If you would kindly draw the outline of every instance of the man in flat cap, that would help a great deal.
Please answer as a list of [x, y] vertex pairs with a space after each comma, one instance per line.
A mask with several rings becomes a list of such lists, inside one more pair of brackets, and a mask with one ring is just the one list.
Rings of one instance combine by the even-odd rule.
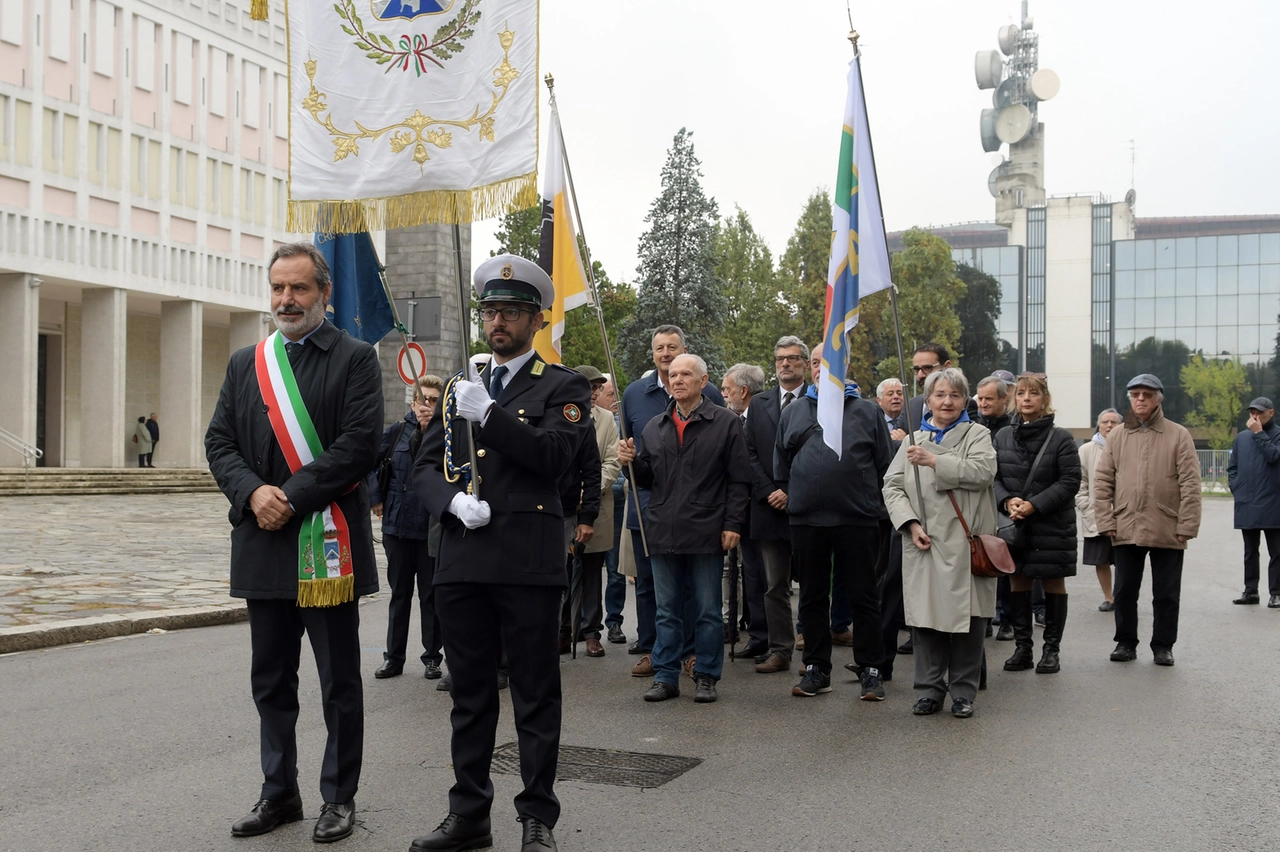
[[[562, 506], [557, 484], [584, 440], [591, 440], [591, 385], [580, 373], [541, 361], [531, 346], [554, 296], [553, 282], [536, 264], [512, 255], [500, 255], [481, 263], [474, 276], [484, 336], [494, 356], [474, 380], [459, 374], [447, 385], [442, 404], [424, 436], [413, 474], [414, 488], [443, 529], [433, 584], [453, 681], [452, 759], [456, 781], [449, 793], [449, 813], [435, 831], [412, 842], [414, 852], [483, 849], [492, 844], [490, 812], [494, 790], [489, 774], [499, 710], [497, 672], [503, 649], [510, 661], [510, 684], [524, 789], [514, 800], [518, 818], [523, 824], [522, 852], [546, 852], [557, 849], [552, 831], [561, 809], [553, 790], [561, 725], [561, 694], [557, 640], [561, 598], [566, 582], [563, 518], [577, 506]], [[475, 434], [477, 477], [467, 467], [471, 434]]]
[[1269, 608], [1280, 608], [1280, 426], [1274, 423], [1274, 409], [1271, 399], [1259, 397], [1250, 402], [1247, 429], [1239, 432], [1234, 441], [1228, 468], [1228, 482], [1234, 497], [1234, 526], [1241, 531], [1244, 542], [1244, 593], [1232, 603], [1246, 605], [1259, 603], [1260, 555], [1260, 538], [1265, 533], [1269, 558], [1268, 572]]
[[1200, 467], [1192, 439], [1185, 427], [1167, 420], [1162, 413], [1163, 385], [1159, 377], [1141, 373], [1127, 384], [1130, 407], [1122, 427], [1113, 429], [1096, 466], [1094, 490], [1097, 533], [1113, 538], [1115, 570], [1114, 605], [1116, 646], [1109, 659], [1124, 663], [1136, 659], [1138, 618], [1137, 605], [1147, 555], [1151, 560], [1153, 616], [1151, 647], [1156, 665], [1174, 666], [1172, 648], [1177, 638], [1182, 568], [1187, 541], [1197, 536], [1201, 517]]

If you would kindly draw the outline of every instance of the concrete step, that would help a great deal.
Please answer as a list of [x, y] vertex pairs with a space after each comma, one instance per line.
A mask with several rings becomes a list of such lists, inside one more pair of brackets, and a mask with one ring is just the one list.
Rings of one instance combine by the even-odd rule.
[[109, 469], [71, 468], [34, 468], [25, 471], [20, 468], [0, 468], [0, 496], [29, 495], [33, 494], [62, 495], [129, 493], [174, 493], [213, 492], [218, 490], [215, 481], [207, 469], [153, 469], [131, 468]]

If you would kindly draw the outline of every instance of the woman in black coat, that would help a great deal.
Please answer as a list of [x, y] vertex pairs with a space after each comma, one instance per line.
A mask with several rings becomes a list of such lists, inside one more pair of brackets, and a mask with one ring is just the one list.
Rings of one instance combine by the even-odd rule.
[[[1077, 531], [1074, 500], [1081, 478], [1078, 453], [1071, 433], [1055, 426], [1050, 394], [1044, 374], [1024, 374], [1018, 377], [1014, 392], [1016, 411], [1014, 423], [1001, 429], [994, 439], [998, 465], [994, 488], [998, 509], [1016, 522], [1022, 533], [1023, 545], [1014, 555], [1018, 570], [1011, 576], [1010, 615], [1016, 639], [1016, 651], [1004, 664], [1005, 671], [1020, 671], [1033, 667], [1032, 612], [1032, 585], [1039, 579], [1045, 591], [1045, 621], [1042, 659], [1035, 666], [1037, 673], [1059, 672], [1059, 649], [1067, 615], [1067, 597], [1064, 578], [1076, 575]], [[1033, 471], [1034, 461], [1043, 448], [1043, 455]]]

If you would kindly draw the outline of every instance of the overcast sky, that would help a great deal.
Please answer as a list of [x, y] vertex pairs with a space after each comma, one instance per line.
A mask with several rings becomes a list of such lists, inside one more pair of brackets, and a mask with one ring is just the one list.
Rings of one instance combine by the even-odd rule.
[[[568, 153], [591, 250], [614, 280], [635, 281], [637, 243], [674, 133], [688, 126], [703, 167], [703, 188], [718, 201], [722, 216], [741, 206], [776, 255], [780, 255], [810, 192], [833, 186], [850, 50], [844, 0], [749, 0], [663, 4], [541, 0], [541, 74], [553, 73]], [[1277, 95], [1280, 55], [1271, 40], [1280, 29], [1280, 3], [1164, 0], [1031, 0], [1030, 11], [1040, 38], [1040, 66], [1059, 73], [1061, 93], [1039, 109], [1046, 134], [1046, 189], [1051, 195], [1100, 193], [1118, 201], [1132, 185], [1140, 217], [1280, 213]], [[862, 66], [888, 230], [991, 219], [995, 208], [986, 183], [998, 155], [982, 152], [979, 135], [979, 111], [991, 106], [991, 92], [975, 87], [974, 52], [997, 47], [997, 28], [1020, 20], [1019, 0], [937, 0], [930, 2], [851, 0], [854, 27], [861, 33]], [[473, 263], [479, 263], [496, 245], [494, 220], [473, 224]], [[1130, 138], [1136, 142], [1136, 174], [1131, 181]], [[543, 86], [543, 145], [546, 137], [546, 90]]]

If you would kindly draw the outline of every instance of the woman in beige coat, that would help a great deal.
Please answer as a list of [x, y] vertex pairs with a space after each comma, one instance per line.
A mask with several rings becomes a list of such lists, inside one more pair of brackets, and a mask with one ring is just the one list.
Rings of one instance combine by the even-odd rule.
[[1112, 612], [1114, 605], [1113, 600], [1111, 567], [1112, 561], [1112, 544], [1110, 538], [1099, 535], [1094, 514], [1093, 481], [1098, 459], [1105, 449], [1107, 437], [1115, 427], [1122, 423], [1122, 418], [1116, 409], [1109, 408], [1098, 414], [1097, 431], [1091, 439], [1080, 447], [1081, 484], [1075, 502], [1081, 521], [1083, 541], [1082, 560], [1084, 564], [1094, 566], [1105, 599], [1098, 609], [1103, 612]]
[[[941, 710], [943, 697], [949, 691], [953, 697], [952, 714], [959, 718], [971, 717], [980, 679], [986, 622], [994, 615], [996, 580], [977, 577], [971, 574], [968, 542], [947, 492], [954, 496], [973, 534], [994, 534], [997, 525], [992, 485], [996, 471], [996, 458], [988, 429], [969, 420], [965, 409], [969, 394], [968, 383], [960, 369], [949, 368], [933, 372], [925, 382], [924, 394], [929, 411], [915, 437], [916, 447], [904, 442], [886, 474], [883, 491], [892, 524], [903, 533], [903, 596], [906, 621], [913, 629], [916, 696], [912, 712], [924, 716]], [[915, 487], [916, 470], [919, 474], [920, 490]]]
[[152, 441], [150, 432], [145, 425], [146, 416], [139, 416], [132, 441], [137, 444], [138, 454], [138, 468], [144, 468], [149, 466], [149, 458], [152, 451]]

